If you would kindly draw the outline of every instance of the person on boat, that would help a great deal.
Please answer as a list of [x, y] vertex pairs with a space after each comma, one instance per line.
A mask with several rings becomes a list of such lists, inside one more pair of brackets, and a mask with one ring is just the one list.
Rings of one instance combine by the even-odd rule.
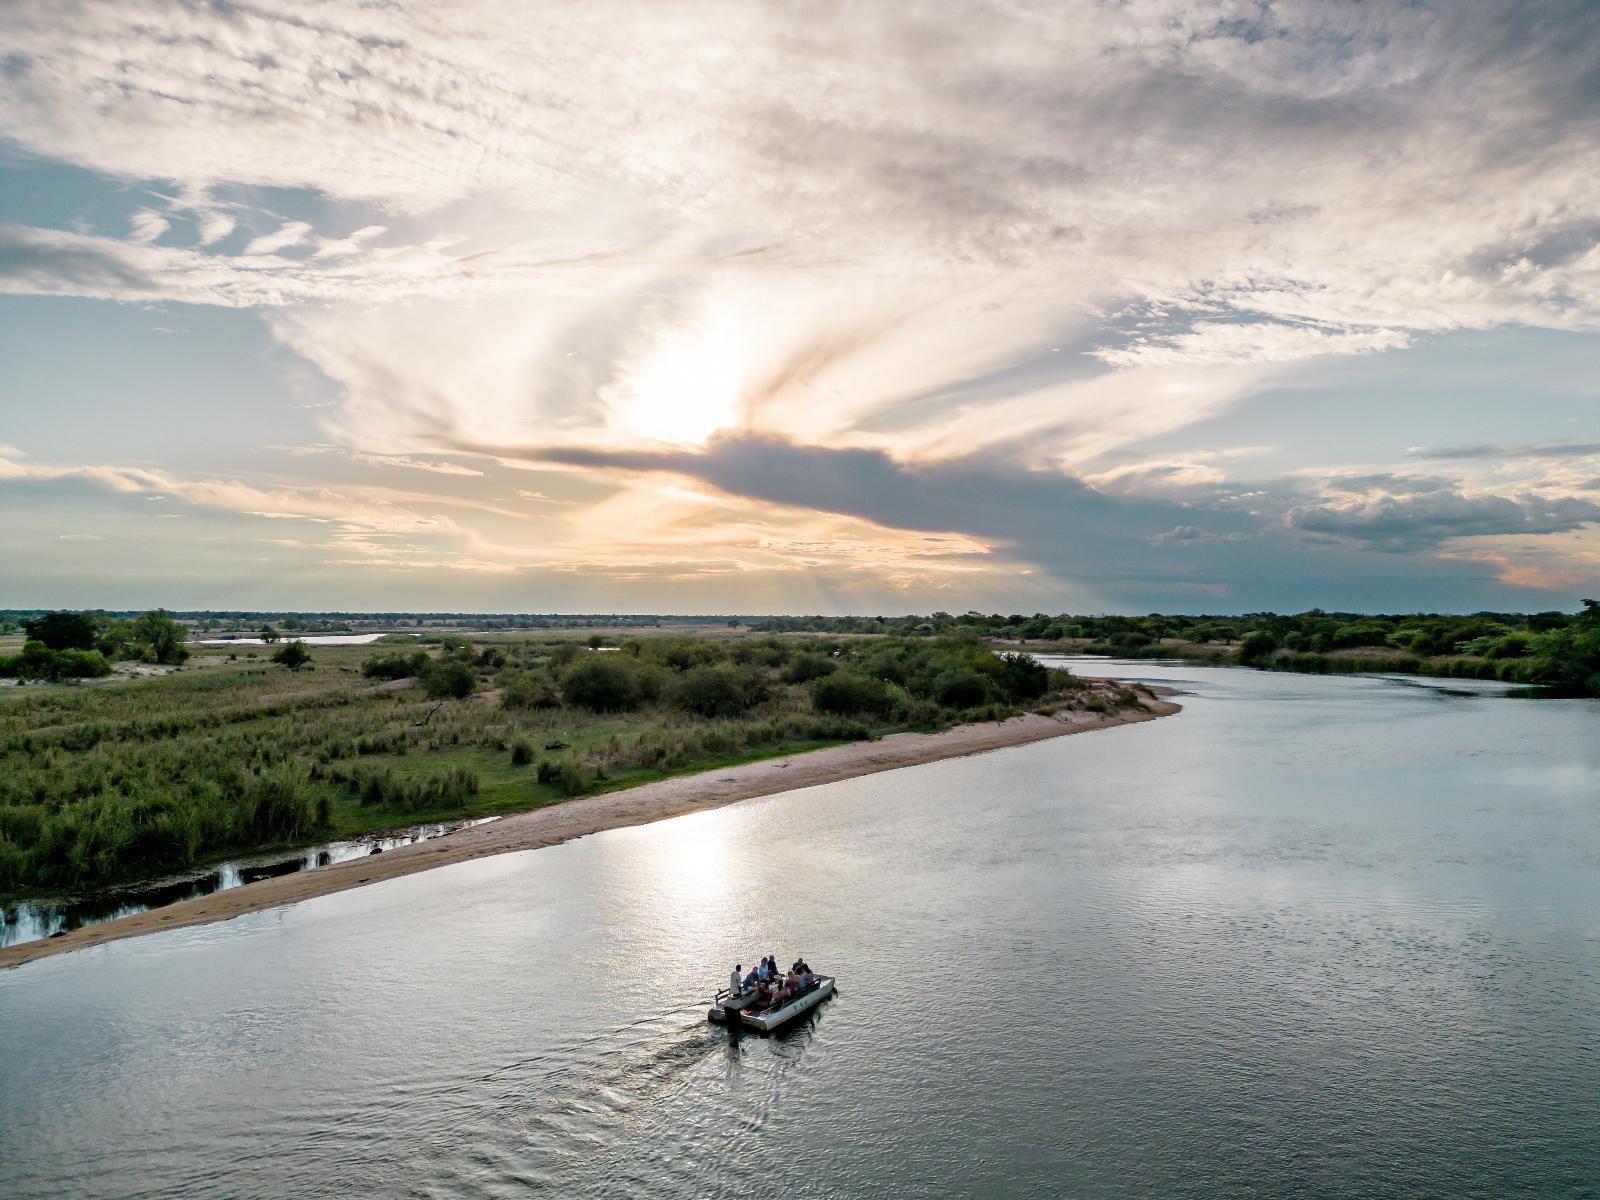
[[760, 980], [759, 969], [755, 968], [744, 977], [742, 991], [747, 992], [753, 991], [758, 985]]
[[769, 968], [767, 960], [764, 958], [759, 961], [756, 971], [759, 980], [763, 983], [767, 982], [769, 978]]
[[729, 988], [730, 992], [737, 994], [741, 991], [741, 983], [743, 978], [742, 969], [742, 964], [736, 964], [730, 976], [730, 984]]
[[801, 975], [806, 975], [811, 973], [811, 969], [802, 957], [797, 959], [792, 970]]

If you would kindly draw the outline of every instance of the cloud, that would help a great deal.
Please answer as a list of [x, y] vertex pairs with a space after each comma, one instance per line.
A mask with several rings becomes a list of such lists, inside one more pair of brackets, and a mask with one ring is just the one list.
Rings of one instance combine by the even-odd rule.
[[1448, 488], [1399, 493], [1379, 492], [1341, 500], [1297, 506], [1287, 514], [1288, 524], [1301, 530], [1353, 539], [1376, 549], [1391, 552], [1415, 552], [1461, 538], [1570, 532], [1600, 522], [1600, 504], [1569, 497], [1552, 497], [1526, 493], [1513, 496], [1493, 495], [1466, 495]]
[[134, 242], [148, 243], [156, 241], [171, 228], [170, 222], [160, 214], [150, 209], [138, 209], [130, 219], [131, 237]]
[[201, 211], [196, 215], [198, 240], [201, 245], [210, 246], [228, 237], [236, 227], [236, 220], [226, 213], [211, 209]]
[[1260, 322], [1246, 323], [1198, 322], [1187, 332], [1154, 337], [1141, 336], [1122, 348], [1096, 348], [1093, 355], [1114, 366], [1226, 363], [1283, 363], [1324, 355], [1363, 354], [1402, 348], [1411, 342], [1407, 332], [1393, 329], [1339, 331], [1300, 325]]
[[312, 227], [309, 223], [301, 221], [285, 222], [277, 231], [256, 237], [247, 244], [244, 253], [248, 255], [271, 255], [285, 249], [300, 245], [308, 240], [312, 232]]
[[[1600, 9], [1578, 0], [1542, 4], [1536, 21], [1512, 5], [1119, 3], [1043, 6], [968, 0], [938, 6], [599, 3], [527, 16], [506, 0], [434, 6], [365, 3], [64, 6], [23, 0], [8, 7], [0, 135], [34, 155], [174, 199], [85, 227], [0, 226], [0, 292], [260, 308], [274, 336], [332, 384], [316, 419], [350, 462], [432, 475], [417, 492], [193, 480], [123, 468], [73, 468], [71, 477], [113, 489], [167, 487], [185, 501], [325, 523], [351, 510], [365, 533], [435, 539], [403, 559], [492, 561], [589, 564], [657, 579], [773, 572], [825, 529], [873, 545], [881, 575], [941, 585], [977, 561], [1205, 592], [1227, 584], [1171, 567], [1199, 547], [1241, 587], [1287, 545], [1328, 571], [1361, 569], [1358, 548], [1410, 545], [1429, 555], [1462, 539], [1571, 532], [1583, 442], [1414, 453], [1449, 463], [1528, 461], [1501, 479], [1402, 480], [1382, 454], [1332, 448], [1367, 465], [1319, 464], [1295, 479], [1255, 481], [1173, 436], [1312, 378], [1332, 357], [1399, 355], [1442, 332], [1514, 325], [1600, 331], [1600, 99], [1592, 66]], [[565, 513], [498, 513], [459, 456], [465, 446], [492, 462], [556, 465], [601, 494]], [[960, 542], [927, 570], [907, 547], [923, 536]], [[531, 549], [507, 523], [549, 519], [561, 532]], [[871, 568], [865, 556], [837, 555], [816, 568], [832, 580]], [[732, 495], [758, 510], [746, 520], [721, 506]], [[1468, 570], [1436, 559], [1416, 572]]]
[[1561, 459], [1595, 457], [1600, 456], [1600, 442], [1550, 442], [1508, 446], [1483, 443], [1451, 446], [1415, 446], [1407, 449], [1406, 457], [1445, 460], [1496, 459]]

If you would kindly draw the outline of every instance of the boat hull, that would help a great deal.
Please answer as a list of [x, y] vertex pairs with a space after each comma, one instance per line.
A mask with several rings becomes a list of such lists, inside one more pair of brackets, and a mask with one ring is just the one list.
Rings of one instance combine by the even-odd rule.
[[[808, 1012], [832, 996], [835, 991], [835, 978], [824, 976], [819, 978], [816, 985], [781, 1008], [756, 1014], [724, 1001], [712, 1007], [708, 1014], [710, 1021], [768, 1032], [778, 1029]], [[734, 1001], [742, 1001], [744, 997], [736, 997]]]

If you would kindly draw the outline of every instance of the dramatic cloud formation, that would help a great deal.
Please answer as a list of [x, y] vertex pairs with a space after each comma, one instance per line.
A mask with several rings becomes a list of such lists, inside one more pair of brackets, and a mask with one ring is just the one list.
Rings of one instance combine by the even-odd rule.
[[[349, 569], [588, 575], [595, 588], [654, 580], [661, 596], [777, 597], [799, 563], [829, 604], [919, 604], [913, 592], [963, 588], [976, 604], [1020, 588], [1043, 604], [1285, 606], [1319, 584], [1372, 607], [1435, 594], [1438, 605], [1512, 603], [1520, 591], [1569, 587], [1593, 563], [1599, 457], [1591, 390], [1542, 406], [1486, 396], [1398, 445], [1379, 421], [1349, 429], [1336, 403], [1305, 400], [1336, 362], [1403, 360], [1450, 336], [1495, 339], [1525, 326], [1600, 339], [1600, 88], [1593, 64], [1600, 14], [1592, 4], [1133, 1], [1078, 5], [963, 2], [923, 9], [832, 4], [455, 4], [49, 5], [14, 3], [0, 73], [0, 164], [38, 201], [0, 207], [0, 294], [252, 310], [304, 367], [278, 368], [283, 407], [318, 414], [300, 449], [204, 483], [172, 467], [16, 466], [0, 482], [152, 488], [219, 511], [346, 521]], [[430, 541], [380, 548], [400, 507], [423, 514]], [[1269, 404], [1291, 435], [1268, 446], [1242, 417]], [[359, 491], [360, 472], [405, 475], [417, 493]], [[157, 442], [124, 460], [169, 464]], [[0, 433], [32, 446], [20, 419]]]

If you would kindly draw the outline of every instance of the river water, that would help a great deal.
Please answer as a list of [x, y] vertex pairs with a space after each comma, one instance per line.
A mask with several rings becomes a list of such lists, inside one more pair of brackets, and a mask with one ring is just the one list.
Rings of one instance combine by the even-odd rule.
[[[9, 1196], [760, 1196], [789, 1189], [802, 1196], [1600, 1196], [1600, 703], [1509, 699], [1491, 687], [1448, 688], [1377, 678], [1310, 677], [1137, 662], [1120, 669], [1191, 690], [1181, 716], [829, 785], [541, 850], [459, 865], [279, 910], [78, 952], [0, 975], [0, 1193]], [[768, 951], [838, 974], [842, 993], [787, 1036], [733, 1036], [704, 1022], [704, 1001], [734, 963]]]

